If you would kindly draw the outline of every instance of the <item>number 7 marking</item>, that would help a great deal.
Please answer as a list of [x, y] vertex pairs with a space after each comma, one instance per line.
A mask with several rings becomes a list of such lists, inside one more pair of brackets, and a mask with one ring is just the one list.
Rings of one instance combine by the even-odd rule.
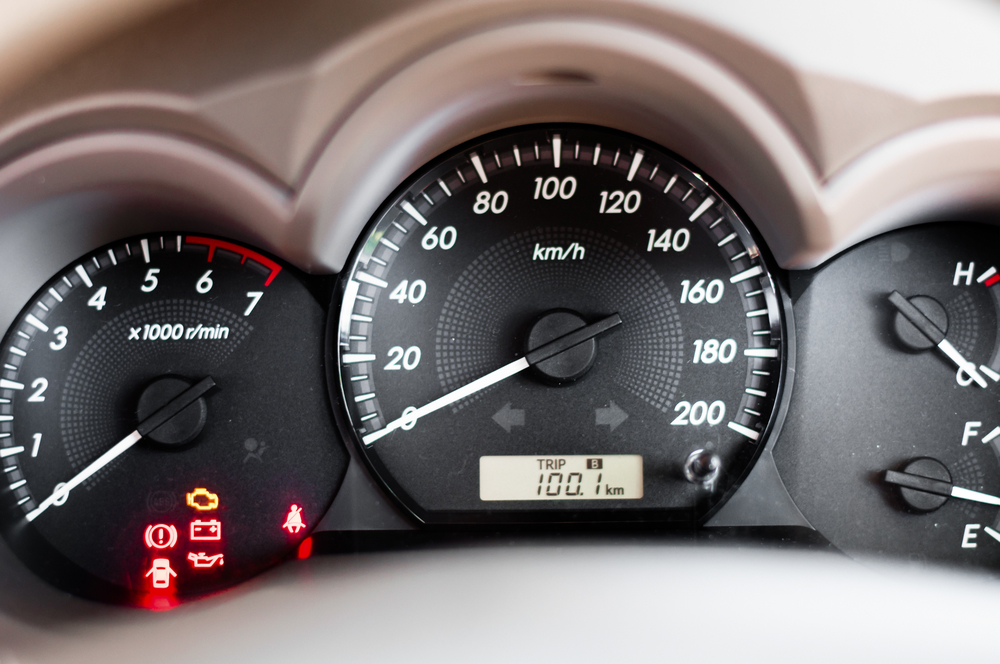
[[252, 300], [247, 308], [244, 313], [244, 316], [248, 316], [256, 306], [260, 300], [263, 294], [263, 291], [252, 291], [247, 293], [247, 297]]

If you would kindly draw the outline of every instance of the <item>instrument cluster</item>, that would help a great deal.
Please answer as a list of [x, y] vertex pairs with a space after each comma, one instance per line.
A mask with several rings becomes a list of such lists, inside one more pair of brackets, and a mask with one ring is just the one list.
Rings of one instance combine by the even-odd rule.
[[[1000, 561], [1000, 420], [993, 415], [1000, 381], [1000, 262], [992, 254], [1000, 233], [990, 213], [962, 224], [913, 203], [931, 187], [920, 173], [894, 189], [893, 174], [916, 148], [892, 148], [825, 184], [786, 126], [739, 77], [688, 44], [643, 28], [567, 17], [492, 25], [487, 34], [459, 34], [394, 68], [385, 62], [379, 84], [329, 97], [321, 118], [268, 158], [179, 132], [142, 129], [70, 132], [9, 159], [0, 170], [0, 267], [11, 286], [0, 299], [0, 527], [7, 545], [38, 577], [85, 598], [158, 609], [227, 589], [283, 561], [336, 549], [341, 535], [418, 533], [429, 541], [488, 533], [724, 533], [741, 541], [825, 544], [850, 555], [926, 561], [997, 573]], [[406, 41], [388, 24], [358, 54]], [[233, 92], [250, 100], [264, 85]]]

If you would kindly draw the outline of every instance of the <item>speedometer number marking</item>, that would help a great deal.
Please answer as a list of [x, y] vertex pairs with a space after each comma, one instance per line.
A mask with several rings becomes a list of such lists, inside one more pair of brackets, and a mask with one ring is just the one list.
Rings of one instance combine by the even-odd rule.
[[491, 194], [489, 191], [480, 191], [477, 195], [473, 208], [473, 213], [481, 215], [489, 211], [495, 214], [501, 214], [507, 207], [509, 200], [508, 193], [502, 189]]
[[611, 192], [605, 191], [600, 192], [601, 201], [599, 211], [600, 214], [618, 214], [624, 212], [627, 214], [634, 214], [639, 208], [642, 200], [640, 192], [636, 190], [632, 190], [626, 193], [620, 190], [616, 190]]
[[725, 285], [720, 279], [714, 279], [705, 284], [706, 279], [700, 279], [695, 282], [693, 286], [690, 280], [685, 279], [681, 282], [682, 288], [680, 303], [699, 304], [703, 302], [710, 304], [716, 304], [721, 300], [725, 290]]
[[552, 200], [557, 197], [563, 200], [568, 200], [572, 198], [576, 192], [577, 186], [577, 181], [575, 177], [569, 176], [561, 179], [555, 176], [550, 176], [546, 178], [540, 177], [535, 178], [534, 200], [538, 200], [540, 197], [545, 200]]
[[649, 238], [646, 250], [650, 252], [659, 247], [664, 253], [672, 249], [676, 252], [682, 252], [689, 246], [691, 238], [690, 232], [687, 228], [673, 229], [668, 228], [661, 233], [656, 228], [647, 230]]
[[390, 294], [390, 299], [402, 304], [408, 302], [411, 304], [416, 304], [422, 301], [426, 295], [427, 289], [426, 282], [420, 278], [410, 283], [409, 280], [403, 280], [394, 288]]

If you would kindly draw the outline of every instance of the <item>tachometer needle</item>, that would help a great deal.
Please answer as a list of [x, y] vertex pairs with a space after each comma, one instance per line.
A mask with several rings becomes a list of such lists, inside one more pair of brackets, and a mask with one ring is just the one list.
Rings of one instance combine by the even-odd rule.
[[945, 339], [945, 333], [916, 307], [897, 291], [893, 291], [888, 298], [891, 304], [930, 341], [936, 345], [958, 368], [966, 373], [982, 388], [987, 388], [988, 384], [978, 371], [975, 364], [966, 360], [956, 348]]
[[369, 445], [404, 425], [415, 422], [420, 418], [484, 389], [537, 364], [589, 340], [621, 324], [623, 319], [616, 313], [601, 320], [573, 331], [539, 347], [520, 358], [417, 409], [390, 422], [383, 428], [362, 437], [364, 445]]
[[120, 441], [70, 480], [58, 488], [35, 509], [26, 515], [28, 522], [32, 521], [44, 512], [57, 501], [68, 497], [69, 492], [74, 489], [129, 449], [145, 436], [175, 416], [216, 385], [212, 377], [207, 377], [180, 394], [140, 423], [135, 430]]
[[955, 486], [949, 482], [924, 477], [904, 472], [890, 471], [885, 472], [885, 481], [891, 484], [928, 493], [992, 505], [1000, 506], [1000, 497], [995, 496]]

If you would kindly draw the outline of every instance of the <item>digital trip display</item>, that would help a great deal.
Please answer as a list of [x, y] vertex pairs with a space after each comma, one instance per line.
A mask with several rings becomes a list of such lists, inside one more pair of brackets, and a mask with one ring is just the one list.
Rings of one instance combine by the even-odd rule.
[[580, 455], [554, 456], [526, 456], [484, 456], [480, 458], [480, 498], [484, 501], [576, 500], [640, 499], [643, 495], [642, 455], [610, 455], [602, 456]]

